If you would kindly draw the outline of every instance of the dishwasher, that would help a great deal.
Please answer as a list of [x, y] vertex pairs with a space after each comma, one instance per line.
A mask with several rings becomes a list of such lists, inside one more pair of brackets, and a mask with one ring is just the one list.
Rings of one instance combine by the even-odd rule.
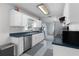
[[31, 49], [32, 45], [32, 36], [26, 36], [24, 37], [23, 38], [23, 42], [24, 50], [23, 48], [24, 52], [30, 49]]

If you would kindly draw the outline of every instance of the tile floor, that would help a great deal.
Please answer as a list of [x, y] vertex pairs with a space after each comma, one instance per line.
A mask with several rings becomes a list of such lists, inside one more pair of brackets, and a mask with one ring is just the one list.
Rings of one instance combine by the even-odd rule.
[[53, 52], [52, 41], [45, 40], [35, 46], [31, 49], [21, 55], [22, 56], [53, 56]]

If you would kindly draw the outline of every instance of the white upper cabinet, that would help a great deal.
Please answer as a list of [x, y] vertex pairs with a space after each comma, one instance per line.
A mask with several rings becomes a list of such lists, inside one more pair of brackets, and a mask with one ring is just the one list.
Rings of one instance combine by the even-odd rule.
[[11, 13], [10, 18], [10, 26], [20, 26], [33, 27], [41, 27], [41, 21], [28, 15], [15, 10], [11, 10], [11, 11], [10, 15]]
[[35, 20], [33, 23], [33, 27], [41, 27], [42, 26], [42, 22], [39, 20]]
[[30, 17], [29, 16], [25, 14], [15, 10], [11, 10], [10, 17], [10, 26], [27, 26], [28, 22], [28, 20]]
[[23, 14], [22, 17], [22, 26], [28, 26], [28, 19], [30, 17], [25, 14]]
[[10, 17], [10, 26], [22, 26], [22, 13], [18, 12], [14, 10], [11, 10]]
[[42, 25], [42, 21], [39, 20], [37, 23], [37, 27], [41, 27]]

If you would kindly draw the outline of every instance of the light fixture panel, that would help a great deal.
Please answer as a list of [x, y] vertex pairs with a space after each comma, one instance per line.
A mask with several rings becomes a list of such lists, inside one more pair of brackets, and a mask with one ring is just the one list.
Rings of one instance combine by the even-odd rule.
[[48, 8], [45, 6], [47, 5], [41, 4], [37, 6], [42, 12], [43, 14], [48, 15]]

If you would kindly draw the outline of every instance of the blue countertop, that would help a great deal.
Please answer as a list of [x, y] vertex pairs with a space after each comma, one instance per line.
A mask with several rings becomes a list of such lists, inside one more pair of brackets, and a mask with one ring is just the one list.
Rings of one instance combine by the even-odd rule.
[[9, 34], [11, 38], [12, 37], [20, 37], [31, 36], [35, 34], [42, 33], [42, 31], [33, 31], [31, 32], [24, 32], [12, 33]]
[[63, 43], [62, 39], [54, 39], [54, 42], [53, 40], [52, 44], [62, 46], [72, 48], [79, 49], [79, 45], [75, 45], [64, 43]]

